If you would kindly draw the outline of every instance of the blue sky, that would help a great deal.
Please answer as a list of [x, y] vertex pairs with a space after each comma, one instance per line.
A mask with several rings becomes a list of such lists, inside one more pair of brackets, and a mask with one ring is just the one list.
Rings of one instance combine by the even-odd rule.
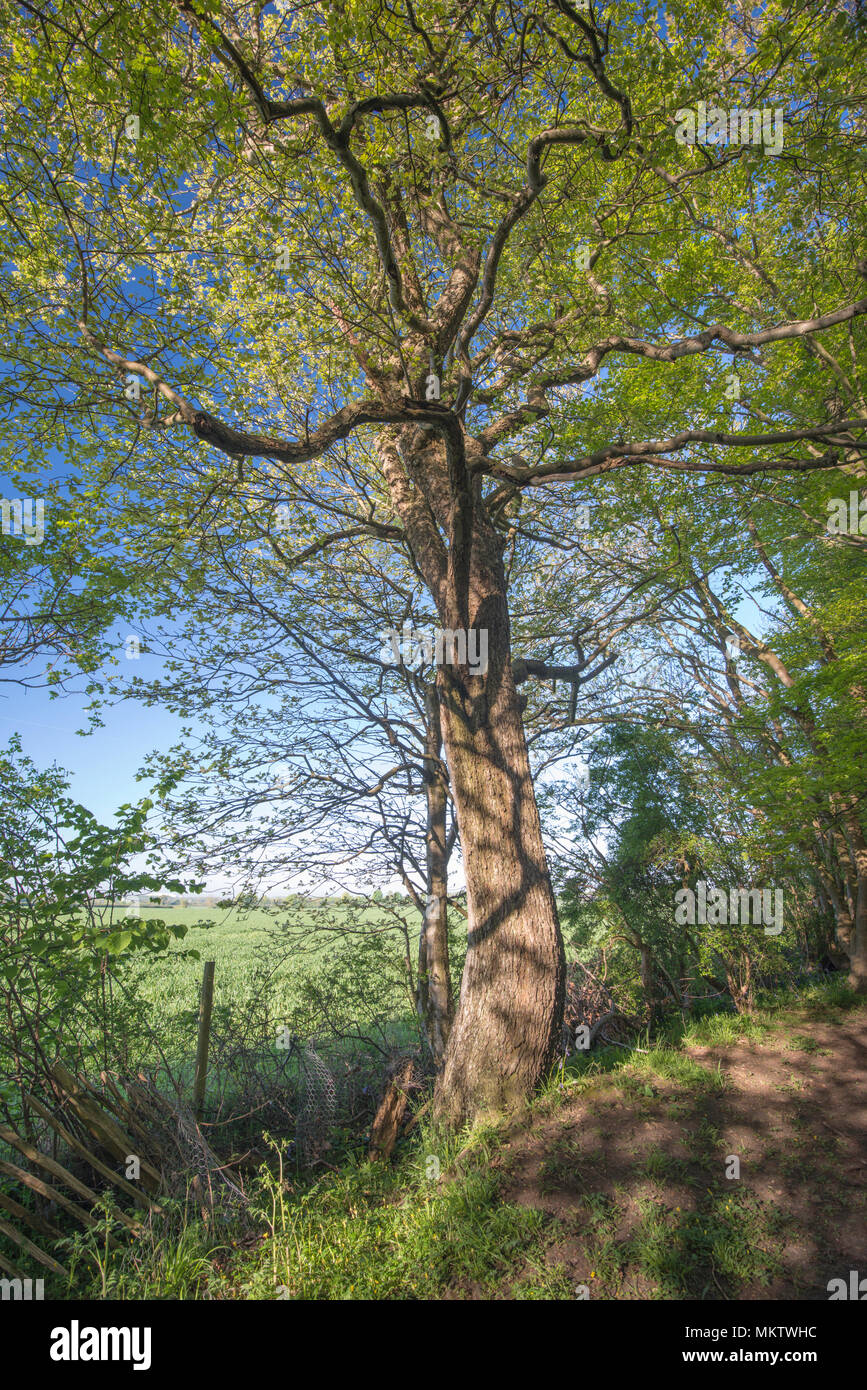
[[[48, 689], [22, 687], [6, 681], [0, 689], [0, 744], [5, 745], [16, 730], [20, 734], [24, 751], [39, 767], [56, 763], [70, 772], [72, 794], [102, 821], [110, 821], [119, 804], [140, 799], [147, 794], [147, 784], [133, 780], [148, 752], [154, 748], [166, 749], [179, 735], [182, 720], [163, 708], [127, 703], [102, 711], [104, 725], [87, 737], [79, 737], [77, 731], [88, 728], [87, 696], [79, 692], [53, 697]], [[144, 653], [138, 663], [143, 674], [148, 661], [156, 664], [157, 659]]]

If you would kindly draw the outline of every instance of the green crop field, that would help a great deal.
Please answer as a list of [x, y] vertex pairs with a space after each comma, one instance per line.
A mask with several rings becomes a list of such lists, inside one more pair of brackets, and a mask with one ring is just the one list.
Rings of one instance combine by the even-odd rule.
[[[171, 924], [182, 924], [188, 927], [187, 935], [170, 948], [167, 959], [155, 961], [140, 957], [133, 964], [132, 975], [156, 1011], [156, 1018], [167, 1019], [197, 1006], [203, 960], [215, 960], [215, 1003], [229, 1005], [248, 998], [257, 970], [264, 967], [280, 918], [267, 911], [240, 912], [234, 909], [175, 907], [152, 908], [154, 915]], [[277, 948], [273, 948], [269, 956], [275, 970], [271, 980], [273, 1000], [283, 999], [288, 1006], [292, 998], [293, 976], [299, 974], [291, 959], [279, 962]], [[292, 956], [288, 939], [283, 950], [288, 957]], [[188, 953], [193, 950], [199, 953], [201, 960], [193, 959]], [[142, 915], [150, 915], [151, 910], [142, 907]], [[305, 963], [309, 966], [311, 956], [305, 953]]]
[[[412, 1008], [406, 982], [405, 939], [392, 913], [375, 906], [362, 908], [337, 900], [310, 899], [307, 904], [242, 910], [235, 908], [142, 906], [141, 915], [188, 927], [187, 933], [159, 958], [140, 953], [130, 961], [126, 981], [139, 1007], [140, 1029], [136, 1038], [129, 1034], [135, 1060], [148, 1064], [167, 1061], [175, 1074], [188, 1075], [194, 1052], [198, 1003], [204, 960], [215, 961], [213, 1035], [218, 1040], [224, 1031], [241, 1032], [251, 1049], [273, 1050], [277, 1035], [284, 1026], [303, 1038], [317, 1032], [316, 1010], [310, 999], [321, 1000], [337, 977], [356, 986], [343, 1005], [345, 1019], [354, 1011], [361, 1029], [373, 1019], [377, 1028], [399, 1041], [411, 1026]], [[417, 915], [411, 907], [405, 910], [412, 955], [416, 953]], [[339, 924], [353, 930], [339, 939], [331, 929]], [[370, 973], [377, 972], [375, 990], [364, 983]]]

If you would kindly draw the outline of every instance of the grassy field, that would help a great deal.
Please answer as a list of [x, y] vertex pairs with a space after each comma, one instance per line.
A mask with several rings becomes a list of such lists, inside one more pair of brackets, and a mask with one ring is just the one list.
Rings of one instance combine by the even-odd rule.
[[[275, 1008], [291, 1008], [297, 997], [297, 981], [300, 971], [300, 959], [280, 961], [274, 957], [273, 936], [281, 919], [262, 910], [244, 914], [233, 909], [161, 908], [152, 911], [169, 924], [182, 924], [188, 927], [187, 935], [171, 947], [167, 960], [155, 962], [142, 957], [132, 963], [131, 974], [153, 1009], [152, 1017], [155, 1027], [164, 1027], [189, 1011], [197, 1008], [204, 960], [215, 960], [215, 1005], [230, 1007], [247, 998], [254, 980], [270, 959], [273, 965], [271, 988]], [[197, 960], [188, 955], [194, 949], [202, 958]], [[304, 964], [311, 964], [309, 955]], [[324, 941], [320, 949], [327, 950]]]
[[[228, 1034], [245, 1047], [270, 1052], [283, 1028], [302, 1039], [323, 1035], [323, 1008], [339, 1026], [402, 1043], [412, 1037], [413, 1008], [407, 988], [406, 941], [395, 918], [382, 907], [365, 908], [335, 900], [311, 900], [308, 905], [247, 911], [214, 907], [142, 907], [142, 916], [155, 916], [170, 924], [183, 924], [189, 931], [159, 960], [138, 952], [124, 973], [125, 986], [136, 1003], [139, 1027], [128, 1030], [129, 1055], [147, 1066], [167, 1061], [176, 1076], [189, 1079], [194, 1053], [199, 996], [204, 960], [215, 961], [213, 1032], [216, 1045]], [[411, 908], [406, 911], [411, 955], [416, 951], [417, 916]], [[340, 938], [330, 929], [340, 926], [344, 934]]]

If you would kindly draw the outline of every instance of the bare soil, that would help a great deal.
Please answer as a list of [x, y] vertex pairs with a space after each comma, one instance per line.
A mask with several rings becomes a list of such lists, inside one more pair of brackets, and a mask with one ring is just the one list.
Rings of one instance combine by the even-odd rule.
[[[504, 1168], [503, 1200], [538, 1208], [551, 1218], [550, 1264], [562, 1268], [571, 1284], [587, 1286], [591, 1297], [828, 1300], [828, 1280], [867, 1270], [867, 1012], [859, 1008], [820, 1022], [807, 1006], [773, 1027], [765, 1041], [683, 1049], [708, 1076], [696, 1085], [637, 1070], [597, 1077], [590, 1087], [512, 1128], [495, 1163]], [[729, 1177], [732, 1156], [739, 1160], [740, 1177]], [[726, 1080], [714, 1084], [714, 1071]]]

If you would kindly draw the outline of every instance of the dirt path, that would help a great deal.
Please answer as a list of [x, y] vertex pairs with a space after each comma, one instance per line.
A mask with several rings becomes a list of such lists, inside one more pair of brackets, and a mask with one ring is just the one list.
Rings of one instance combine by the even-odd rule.
[[[861, 1008], [832, 1021], [816, 1021], [807, 1008], [774, 1027], [764, 1041], [687, 1049], [675, 1056], [668, 1076], [638, 1067], [594, 1079], [574, 1098], [512, 1133], [502, 1155], [505, 1200], [538, 1208], [552, 1217], [548, 1260], [563, 1267], [571, 1284], [588, 1286], [591, 1298], [828, 1299], [827, 1280], [867, 1269], [867, 1014]], [[732, 1155], [740, 1161], [740, 1177], [727, 1177]]]

